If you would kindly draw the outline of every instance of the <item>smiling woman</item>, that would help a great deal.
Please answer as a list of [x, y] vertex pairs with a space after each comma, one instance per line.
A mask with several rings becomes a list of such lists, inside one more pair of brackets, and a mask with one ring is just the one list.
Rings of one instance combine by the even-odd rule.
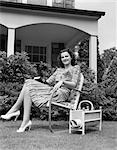
[[32, 123], [30, 119], [30, 114], [32, 102], [38, 107], [44, 106], [42, 105], [46, 103], [50, 100], [52, 94], [54, 93], [53, 99], [52, 100], [56, 102], [67, 102], [71, 90], [76, 87], [78, 79], [79, 77], [80, 79], [80, 67], [77, 65], [75, 65], [75, 57], [73, 53], [70, 49], [65, 49], [60, 52], [58, 59], [59, 64], [59, 68], [55, 71], [53, 75], [52, 75], [44, 82], [39, 82], [33, 79], [30, 79], [26, 80], [19, 96], [18, 99], [11, 109], [5, 115], [1, 115], [1, 118], [4, 119], [8, 120], [13, 117], [17, 117], [16, 118], [20, 115], [20, 111], [19, 110], [22, 103], [23, 101], [24, 106], [24, 110], [23, 121], [20, 127], [17, 131], [18, 132], [24, 132], [26, 129], [31, 127]]

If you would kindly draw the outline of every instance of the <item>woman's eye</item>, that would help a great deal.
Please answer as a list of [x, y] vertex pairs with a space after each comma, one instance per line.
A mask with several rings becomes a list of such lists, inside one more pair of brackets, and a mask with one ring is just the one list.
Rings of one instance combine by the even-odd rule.
[[61, 57], [61, 59], [69, 57], [67, 56], [63, 56], [65, 57]]

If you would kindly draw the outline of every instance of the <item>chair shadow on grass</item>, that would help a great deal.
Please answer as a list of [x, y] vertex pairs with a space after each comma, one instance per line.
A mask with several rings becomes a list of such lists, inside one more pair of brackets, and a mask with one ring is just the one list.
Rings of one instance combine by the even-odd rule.
[[[68, 123], [59, 123], [53, 122], [52, 125], [52, 127], [55, 132], [58, 131], [64, 131], [68, 130]], [[40, 124], [33, 124], [33, 128], [32, 126], [33, 130], [40, 130], [38, 129], [44, 130], [48, 130], [49, 132], [49, 123], [47, 122], [48, 123], [43, 123], [43, 121], [41, 122], [38, 123]]]
[[[69, 129], [69, 125], [67, 121], [52, 121], [52, 128], [55, 134], [58, 130], [58, 132], [66, 132], [67, 130], [67, 133]], [[46, 131], [48, 130], [50, 133], [49, 128], [49, 122], [47, 121], [39, 121], [41, 120], [34, 122], [32, 126], [31, 131], [36, 131], [40, 130], [43, 131], [47, 130]], [[10, 122], [7, 124], [5, 124], [5, 127], [9, 128], [9, 130], [18, 129], [20, 125], [19, 121], [18, 123], [17, 123], [11, 120], [10, 120], [6, 122]], [[90, 126], [86, 127], [86, 133], [97, 133], [97, 131], [99, 132], [98, 130], [98, 126], [93, 126], [89, 127]], [[72, 131], [72, 134], [81, 134], [81, 131]], [[3, 120], [1, 121], [5, 122], [7, 121]]]
[[[99, 134], [98, 128], [94, 127], [95, 128], [86, 128], [85, 132], [85, 136], [86, 134], [90, 134], [93, 133], [94, 134], [98, 132]], [[73, 133], [71, 134], [75, 134], [82, 135], [82, 132], [77, 130], [75, 130], [71, 132]]]

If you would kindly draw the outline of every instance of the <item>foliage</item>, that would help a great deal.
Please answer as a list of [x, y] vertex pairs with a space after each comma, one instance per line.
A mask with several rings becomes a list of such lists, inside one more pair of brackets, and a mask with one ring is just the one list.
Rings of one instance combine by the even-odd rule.
[[102, 77], [104, 73], [104, 62], [102, 58], [101, 60], [101, 57], [99, 53], [99, 48], [97, 48], [97, 81], [98, 83], [102, 81]]
[[89, 61], [89, 40], [87, 39], [85, 39], [78, 44], [79, 48], [79, 52], [78, 50], [80, 62], [85, 62], [87, 65], [88, 67]]
[[103, 54], [101, 55], [101, 59], [102, 59], [104, 63], [104, 67], [105, 69], [108, 68], [110, 63], [113, 58], [113, 57], [117, 56], [117, 49], [114, 47], [109, 49], [104, 50]]
[[[104, 118], [107, 120], [117, 120], [117, 50], [113, 48], [109, 50], [105, 50], [104, 55], [103, 53], [102, 59], [104, 59], [105, 65], [105, 71], [103, 77], [102, 76], [102, 81], [100, 85], [105, 94], [106, 99], [107, 97], [106, 103], [107, 104], [103, 106], [104, 108]], [[111, 54], [109, 56], [109, 58], [107, 58], [107, 54]]]
[[[92, 103], [96, 104], [97, 103], [102, 106], [103, 110], [103, 118], [106, 120], [117, 120], [117, 56], [116, 58], [117, 50], [114, 48], [110, 48], [112, 49], [105, 50], [103, 54], [102, 55], [101, 59], [102, 59], [104, 63], [103, 62], [104, 67], [104, 71], [101, 81], [102, 79], [102, 81], [95, 85], [91, 91], [90, 92], [90, 99], [93, 101], [94, 98], [94, 102]], [[96, 97], [93, 97], [94, 96]]]
[[81, 63], [81, 69], [84, 75], [85, 79], [84, 85], [83, 86], [83, 90], [84, 94], [81, 94], [81, 100], [87, 99], [91, 101], [94, 105], [95, 108], [99, 108], [99, 106], [102, 106], [103, 114], [103, 119], [108, 120], [117, 120], [117, 56], [117, 51], [115, 48], [111, 48], [111, 49], [104, 50], [104, 52], [100, 57], [99, 50], [98, 53], [98, 83], [96, 83], [94, 82], [95, 76], [94, 72], [87, 67], [86, 63]]
[[22, 86], [22, 84], [18, 82], [12, 82], [14, 83], [10, 82], [5, 82], [7, 83], [3, 82], [0, 82], [0, 113], [3, 114], [7, 112], [16, 101], [21, 90]]
[[37, 67], [38, 73], [38, 75], [42, 78], [46, 80], [55, 70], [55, 68], [52, 68], [51, 65], [48, 64], [41, 61]]
[[37, 73], [35, 66], [36, 68], [36, 66], [32, 64], [28, 61], [28, 58], [27, 53], [24, 52], [20, 53], [17, 52], [15, 55], [11, 55], [8, 57], [7, 57], [5, 52], [0, 51], [0, 82], [18, 82], [23, 83], [25, 79], [29, 78], [33, 78]]
[[[49, 77], [54, 70], [54, 68], [52, 68], [46, 63], [40, 62], [38, 66], [34, 65], [36, 64], [31, 64], [28, 60], [28, 58], [27, 53], [23, 52], [24, 53], [17, 53], [8, 57], [7, 57], [5, 52], [3, 51], [1, 52], [0, 50], [0, 114], [3, 114], [7, 112], [16, 101], [19, 95], [22, 88], [23, 84], [26, 79], [35, 77], [36, 76], [40, 76], [40, 77], [45, 79]], [[32, 117], [36, 117], [37, 116], [41, 118], [41, 119], [45, 119], [45, 116], [47, 119], [47, 107], [45, 112], [43, 108], [39, 110], [39, 109], [35, 111], [35, 107], [33, 105], [32, 110]], [[24, 107], [21, 107], [21, 112], [23, 108]], [[39, 111], [40, 113], [37, 112]]]
[[2, 51], [0, 51], [0, 113], [6, 112], [15, 102], [16, 101], [21, 90], [23, 84], [26, 79], [31, 78], [32, 78], [37, 75], [37, 73], [36, 66], [32, 64], [28, 61], [28, 57], [26, 53], [25, 52], [21, 53], [17, 53], [8, 57], [6, 56], [6, 52]]

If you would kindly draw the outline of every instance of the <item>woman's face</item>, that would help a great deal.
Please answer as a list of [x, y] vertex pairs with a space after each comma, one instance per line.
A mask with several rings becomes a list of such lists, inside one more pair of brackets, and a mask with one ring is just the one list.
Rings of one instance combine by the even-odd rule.
[[68, 65], [71, 64], [71, 57], [69, 53], [67, 52], [62, 52], [61, 55], [61, 60], [64, 65]]

